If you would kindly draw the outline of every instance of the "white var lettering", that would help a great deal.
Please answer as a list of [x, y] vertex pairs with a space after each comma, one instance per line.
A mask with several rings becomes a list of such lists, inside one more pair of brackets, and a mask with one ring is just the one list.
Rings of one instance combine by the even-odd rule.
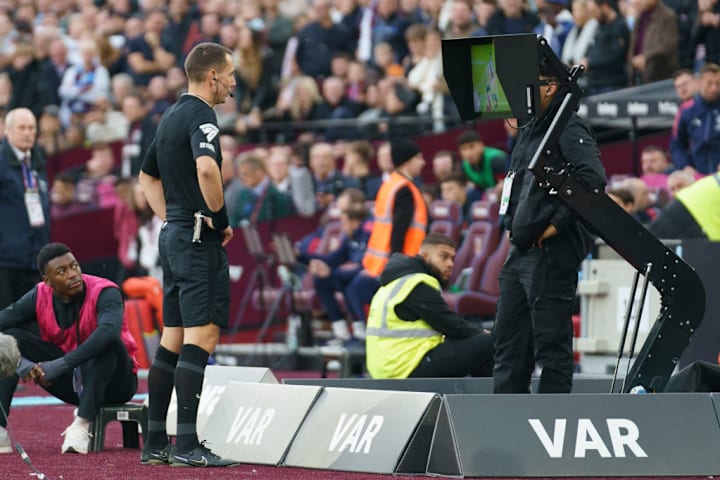
[[246, 445], [261, 445], [264, 432], [275, 416], [275, 409], [271, 408], [267, 409], [256, 407], [240, 407], [237, 412], [229, 431], [226, 440], [229, 443], [242, 443]]
[[330, 442], [329, 451], [335, 451], [342, 452], [346, 449], [352, 453], [369, 453], [374, 437], [379, 433], [384, 421], [384, 416], [374, 415], [367, 424], [368, 415], [349, 414], [342, 413], [339, 419]]
[[[588, 451], [596, 451], [601, 458], [626, 458], [626, 448], [636, 457], [644, 457], [648, 456], [639, 443], [639, 428], [632, 420], [624, 418], [614, 418], [606, 419], [607, 430], [612, 448], [612, 453], [598, 430], [590, 418], [579, 418], [577, 425], [574, 453], [574, 458], [585, 458]], [[527, 419], [531, 427], [545, 449], [550, 458], [562, 458], [566, 429], [567, 419], [555, 419], [552, 434], [552, 438], [539, 419]]]
[[217, 403], [226, 389], [226, 385], [207, 385], [202, 390], [200, 402], [198, 406], [198, 413], [206, 415], [211, 415]]

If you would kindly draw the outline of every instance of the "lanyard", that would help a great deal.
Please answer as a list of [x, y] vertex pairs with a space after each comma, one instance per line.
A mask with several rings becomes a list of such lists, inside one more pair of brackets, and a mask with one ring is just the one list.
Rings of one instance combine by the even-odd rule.
[[23, 180], [24, 186], [26, 191], [37, 191], [37, 186], [36, 181], [32, 171], [29, 167], [25, 162], [26, 161], [21, 161], [21, 165], [23, 176]]

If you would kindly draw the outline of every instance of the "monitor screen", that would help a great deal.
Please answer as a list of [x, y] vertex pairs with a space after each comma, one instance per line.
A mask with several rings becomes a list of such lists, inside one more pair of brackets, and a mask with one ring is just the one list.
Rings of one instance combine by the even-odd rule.
[[539, 107], [538, 87], [539, 75], [539, 44], [537, 34], [520, 34], [478, 37], [443, 40], [442, 49], [444, 74], [453, 99], [462, 119], [469, 120], [515, 117], [519, 120], [525, 120], [535, 115]]
[[512, 116], [512, 111], [502, 85], [497, 75], [497, 69], [495, 61], [495, 49], [493, 43], [471, 45], [470, 49], [473, 90], [473, 103], [475, 111], [481, 116], [497, 116], [508, 117]]

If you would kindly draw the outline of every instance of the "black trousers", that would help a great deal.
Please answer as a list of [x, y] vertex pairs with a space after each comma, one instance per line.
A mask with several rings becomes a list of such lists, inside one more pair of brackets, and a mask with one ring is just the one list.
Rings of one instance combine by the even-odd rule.
[[35, 269], [20, 269], [0, 267], [0, 310], [10, 305], [19, 299], [36, 285], [41, 279], [39, 272]]
[[411, 378], [422, 377], [463, 377], [468, 375], [478, 377], [492, 376], [493, 360], [493, 344], [492, 337], [487, 334], [479, 334], [463, 339], [447, 339], [441, 344], [429, 351], [420, 363], [410, 375]]
[[572, 249], [559, 238], [545, 240], [542, 248], [536, 246], [521, 254], [513, 245], [499, 276], [500, 293], [493, 333], [495, 344], [494, 389], [495, 393], [529, 393], [531, 375], [537, 364], [542, 370], [537, 393], [570, 393], [572, 386], [573, 364], [572, 341], [573, 337], [572, 316], [573, 303], [577, 286], [577, 271], [580, 263]]
[[[83, 387], [79, 396], [73, 389], [73, 374], [72, 370], [63, 374], [47, 387], [43, 387], [47, 392], [66, 403], [78, 405], [78, 416], [90, 420], [94, 419], [103, 405], [121, 404], [130, 400], [136, 392], [138, 383], [136, 374], [132, 372], [133, 362], [119, 338], [111, 347], [79, 366], [81, 372]], [[34, 362], [49, 361], [63, 356], [62, 350], [55, 345], [41, 340], [36, 324], [27, 329], [11, 328], [3, 332], [16, 338], [22, 356]], [[9, 413], [10, 404], [19, 380], [17, 374], [0, 380], [0, 400], [5, 411]], [[6, 426], [5, 416], [0, 416], [0, 425]]]

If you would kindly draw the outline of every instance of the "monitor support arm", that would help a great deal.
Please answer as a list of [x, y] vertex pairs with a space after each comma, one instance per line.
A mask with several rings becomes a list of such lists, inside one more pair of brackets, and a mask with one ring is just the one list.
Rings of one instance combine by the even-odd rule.
[[[529, 167], [541, 186], [547, 189], [549, 195], [556, 195], [578, 215], [583, 223], [596, 233], [639, 272], [648, 276], [649, 280], [660, 293], [661, 305], [660, 313], [652, 327], [624, 383], [626, 393], [639, 384], [649, 391], [662, 392], [680, 357], [703, 318], [705, 306], [705, 291], [701, 280], [693, 269], [621, 208], [601, 190], [591, 188], [573, 175], [573, 165], [567, 161], [561, 165], [551, 165], [547, 160], [558, 147], [559, 136], [578, 105], [582, 92], [577, 82], [583, 70], [583, 66], [574, 66], [566, 77], [569, 90], [539, 146]], [[540, 55], [545, 56], [558, 72], [568, 73], [544, 38], [539, 38]]]

